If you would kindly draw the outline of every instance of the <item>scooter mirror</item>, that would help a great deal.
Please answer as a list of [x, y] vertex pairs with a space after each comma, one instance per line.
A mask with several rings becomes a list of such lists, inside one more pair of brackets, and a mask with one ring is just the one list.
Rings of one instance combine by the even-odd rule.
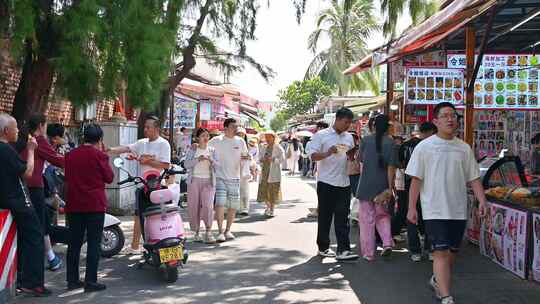
[[119, 168], [123, 167], [124, 163], [124, 160], [122, 158], [118, 157], [113, 160], [113, 163], [114, 167]]

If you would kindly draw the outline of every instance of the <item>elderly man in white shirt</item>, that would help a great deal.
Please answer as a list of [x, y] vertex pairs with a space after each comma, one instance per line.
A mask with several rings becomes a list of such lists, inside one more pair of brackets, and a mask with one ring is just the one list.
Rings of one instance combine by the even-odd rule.
[[[337, 111], [334, 125], [315, 134], [312, 139], [307, 152], [312, 160], [318, 162], [317, 194], [318, 198], [318, 226], [317, 243], [320, 257], [334, 257], [338, 260], [349, 260], [358, 258], [358, 255], [351, 253], [349, 236], [350, 228], [348, 218], [350, 210], [350, 183], [347, 171], [347, 154], [354, 146], [353, 136], [348, 132], [354, 116], [351, 110], [345, 108], [341, 108]], [[337, 249], [337, 255], [330, 248], [330, 240], [329, 236], [332, 219], [334, 219], [335, 232], [338, 244]]]

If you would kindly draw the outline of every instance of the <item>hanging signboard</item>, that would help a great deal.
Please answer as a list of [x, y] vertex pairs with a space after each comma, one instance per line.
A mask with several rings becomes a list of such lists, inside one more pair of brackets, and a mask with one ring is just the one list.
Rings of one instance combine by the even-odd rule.
[[[197, 109], [196, 108], [196, 103], [179, 97], [175, 96], [175, 100], [174, 123], [174, 128], [178, 129], [182, 127], [191, 129], [195, 128], [195, 122]], [[165, 128], [169, 128], [169, 120], [167, 119], [165, 123]]]
[[207, 120], [211, 120], [212, 106], [213, 105], [207, 102], [202, 103], [201, 101], [200, 106], [200, 114], [199, 119], [202, 120], [206, 121]]
[[407, 70], [407, 75], [405, 84], [406, 100], [406, 104], [437, 104], [441, 102], [450, 102], [456, 105], [464, 105], [464, 77], [463, 70], [451, 69], [436, 69], [412, 68]]
[[[537, 66], [540, 62], [540, 56], [529, 54], [485, 54], [474, 86], [475, 94], [474, 102], [476, 108], [482, 108], [491, 109], [495, 108], [510, 109], [536, 109], [540, 108], [538, 102], [539, 96], [539, 74]], [[448, 61], [447, 63], [449, 68], [463, 69], [465, 66], [465, 54], [448, 54]]]

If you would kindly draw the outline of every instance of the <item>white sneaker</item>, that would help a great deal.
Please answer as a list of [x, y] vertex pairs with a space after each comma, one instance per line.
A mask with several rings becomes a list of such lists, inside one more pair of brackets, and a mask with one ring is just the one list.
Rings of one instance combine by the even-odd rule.
[[336, 260], [353, 260], [358, 259], [358, 255], [351, 252], [351, 251], [346, 250], [336, 256]]
[[412, 254], [411, 257], [410, 257], [413, 262], [420, 262], [422, 259], [422, 255], [420, 254]]
[[235, 239], [234, 233], [233, 235], [232, 232], [228, 231], [226, 233], [225, 231], [225, 236], [227, 240], [231, 240]]
[[127, 248], [123, 250], [126, 255], [138, 255], [142, 254], [142, 250], [140, 249], [134, 249], [130, 247], [127, 247]]
[[319, 256], [325, 257], [329, 257], [333, 258], [336, 257], [336, 253], [331, 249], [327, 249], [324, 251], [320, 251], [318, 252]]
[[193, 242], [202, 242], [202, 238], [199, 233], [196, 233], [193, 238]]
[[217, 238], [216, 237], [217, 242], [225, 242], [226, 240], [225, 234], [224, 233], [220, 233]]
[[207, 232], [205, 235], [205, 243], [208, 244], [212, 244], [216, 243], [216, 240], [211, 232]]
[[455, 304], [454, 298], [452, 296], [448, 296], [441, 299], [441, 304]]
[[[431, 288], [435, 293], [435, 296], [438, 298], [436, 299], [442, 300], [438, 283], [437, 283], [434, 275], [433, 274], [429, 281], [429, 284]], [[451, 303], [453, 303], [452, 301]], [[453, 299], [452, 300], [453, 302]]]
[[274, 210], [269, 210], [268, 216], [270, 217], [274, 217]]

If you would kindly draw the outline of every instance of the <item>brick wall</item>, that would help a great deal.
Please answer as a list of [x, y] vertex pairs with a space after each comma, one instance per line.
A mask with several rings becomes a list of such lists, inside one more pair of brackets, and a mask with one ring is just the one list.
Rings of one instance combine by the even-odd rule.
[[[3, 53], [0, 49], [0, 112], [5, 112], [10, 113], [13, 108], [13, 104], [21, 75], [21, 70], [7, 55], [5, 51]], [[72, 125], [76, 124], [75, 120], [75, 109], [69, 100], [63, 99], [58, 99], [54, 94], [54, 88], [49, 97], [49, 102], [45, 113], [49, 122], [60, 123], [64, 125]], [[107, 121], [114, 115], [114, 100], [98, 101], [96, 108], [97, 121]]]
[[7, 50], [0, 49], [0, 111], [5, 112], [11, 112], [13, 105], [13, 100], [14, 100], [21, 74], [20, 70], [14, 63], [8, 54]]

